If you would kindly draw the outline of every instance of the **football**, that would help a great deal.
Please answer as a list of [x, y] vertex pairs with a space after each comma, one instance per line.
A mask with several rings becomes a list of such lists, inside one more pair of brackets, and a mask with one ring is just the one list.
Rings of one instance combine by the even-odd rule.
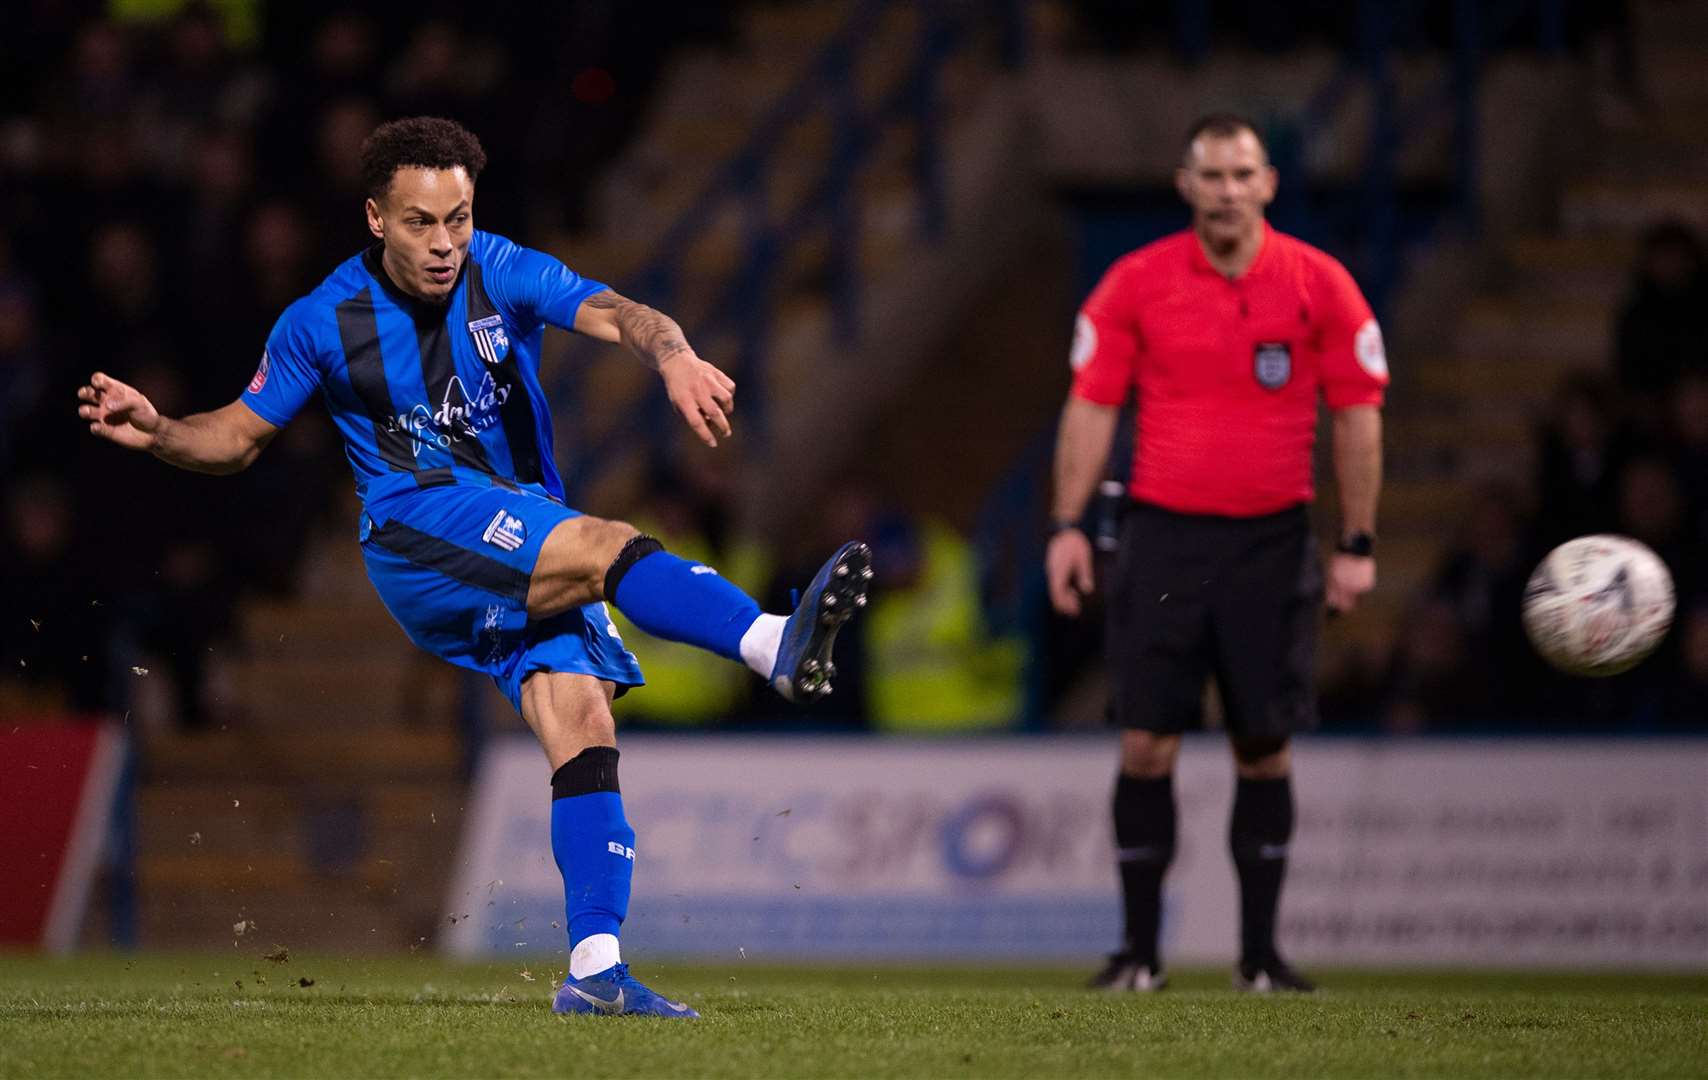
[[1553, 666], [1569, 674], [1598, 677], [1619, 674], [1637, 665], [1655, 649], [1671, 624], [1675, 604], [1673, 582], [1665, 563], [1647, 546], [1626, 536], [1598, 533], [1576, 538], [1557, 546], [1538, 565], [1528, 581], [1523, 602], [1523, 625], [1534, 648]]

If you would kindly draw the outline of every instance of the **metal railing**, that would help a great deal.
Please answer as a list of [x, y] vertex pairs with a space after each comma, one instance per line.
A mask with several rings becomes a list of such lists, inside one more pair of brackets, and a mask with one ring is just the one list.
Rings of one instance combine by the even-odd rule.
[[[684, 253], [716, 227], [721, 215], [736, 207], [743, 223], [742, 255], [712, 287], [715, 297], [706, 315], [685, 327], [693, 341], [733, 332], [737, 344], [733, 356], [718, 358], [741, 383], [744, 440], [763, 447], [766, 427], [765, 366], [783, 278], [791, 259], [828, 231], [827, 273], [834, 332], [846, 340], [858, 335], [863, 286], [857, 261], [862, 223], [857, 183], [886, 134], [911, 128], [911, 171], [918, 199], [917, 234], [926, 241], [940, 234], [945, 216], [942, 159], [941, 77], [946, 62], [987, 29], [995, 30], [1004, 57], [1018, 57], [1017, 2], [992, 7], [927, 0], [906, 5], [890, 0], [859, 0], [844, 22], [759, 121], [740, 149], [714, 172], [686, 210], [665, 230], [640, 270], [621, 286], [630, 295], [665, 311], [676, 311], [683, 298], [678, 264]], [[589, 437], [575, 425], [566, 425], [562, 457], [566, 488], [572, 492], [585, 485], [620, 453], [636, 446], [661, 450], [675, 430], [661, 386], [654, 386], [598, 437]], [[782, 214], [773, 213], [771, 186], [790, 134], [808, 123], [828, 120], [835, 134], [832, 154], [802, 200]], [[910, 8], [919, 26], [900, 76], [869, 106], [858, 100], [853, 73], [878, 40], [879, 23], [896, 8]], [[573, 418], [592, 408], [578, 374], [584, 364], [570, 363], [545, 387], [557, 414]]]

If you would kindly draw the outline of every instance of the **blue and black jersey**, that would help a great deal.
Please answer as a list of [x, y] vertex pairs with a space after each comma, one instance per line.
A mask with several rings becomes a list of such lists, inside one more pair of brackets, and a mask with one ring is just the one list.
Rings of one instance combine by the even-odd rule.
[[546, 323], [570, 329], [582, 300], [607, 286], [581, 277], [550, 256], [489, 233], [475, 231], [455, 290], [445, 304], [428, 304], [399, 291], [380, 266], [378, 245], [346, 261], [310, 294], [288, 307], [271, 332], [259, 368], [241, 400], [259, 416], [278, 427], [288, 423], [318, 388], [343, 436], [360, 495], [367, 502], [417, 488], [461, 483], [490, 485], [495, 479], [542, 490], [560, 500], [565, 496], [554, 461], [551, 418], [539, 378], [540, 348]]

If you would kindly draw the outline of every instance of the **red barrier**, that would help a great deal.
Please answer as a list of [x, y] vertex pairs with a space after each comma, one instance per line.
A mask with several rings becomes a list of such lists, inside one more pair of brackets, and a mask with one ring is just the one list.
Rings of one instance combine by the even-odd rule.
[[122, 771], [125, 736], [113, 728], [95, 724], [21, 726], [9, 724], [0, 728], [0, 945], [40, 945], [56, 952], [73, 947], [100, 860]]

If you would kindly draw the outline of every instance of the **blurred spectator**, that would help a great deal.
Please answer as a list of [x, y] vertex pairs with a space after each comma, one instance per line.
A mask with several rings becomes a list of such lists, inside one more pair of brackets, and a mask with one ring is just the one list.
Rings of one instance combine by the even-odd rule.
[[1701, 730], [1708, 721], [1708, 601], [1698, 598], [1695, 603], [1680, 609], [1674, 632], [1679, 641], [1680, 672], [1668, 690], [1661, 720], [1665, 728]]
[[1551, 547], [1569, 538], [1610, 528], [1615, 514], [1613, 491], [1616, 470], [1611, 389], [1593, 375], [1584, 374], [1571, 377], [1557, 390], [1552, 408], [1541, 430], [1538, 533], [1543, 546]]
[[334, 267], [372, 242], [362, 214], [365, 197], [360, 168], [360, 147], [370, 132], [382, 121], [382, 115], [372, 100], [348, 97], [331, 104], [316, 120], [312, 157], [300, 138], [295, 141], [302, 151], [297, 167], [304, 172], [296, 186], [306, 194], [309, 217], [317, 223], [313, 262], [329, 274]]
[[1458, 614], [1447, 599], [1425, 596], [1414, 601], [1401, 621], [1401, 631], [1378, 692], [1381, 729], [1394, 734], [1415, 734], [1483, 724], [1491, 719], [1490, 681], [1487, 671], [1472, 673], [1468, 659], [1472, 651], [1463, 632]]
[[971, 543], [948, 523], [930, 518], [896, 522], [889, 534], [877, 533], [873, 565], [884, 585], [872, 595], [868, 634], [871, 667], [867, 686], [874, 724], [882, 730], [937, 734], [1014, 727], [1020, 718], [1023, 647], [1019, 640], [990, 634], [980, 600], [978, 560]]
[[295, 72], [281, 73], [281, 92], [275, 94], [257, 129], [256, 150], [263, 172], [272, 177], [312, 184], [313, 153], [309, 135], [335, 103], [346, 101], [376, 101], [380, 93], [380, 65], [376, 57], [374, 23], [368, 15], [354, 10], [332, 14], [314, 32], [307, 51], [307, 63]]
[[1633, 459], [1622, 468], [1618, 481], [1618, 531], [1642, 541], [1657, 552], [1672, 566], [1680, 566], [1689, 551], [1691, 537], [1687, 534], [1684, 499], [1677, 478], [1668, 462], [1659, 456], [1641, 456]]
[[120, 27], [111, 22], [97, 21], [85, 25], [77, 35], [68, 67], [48, 88], [42, 100], [44, 110], [56, 127], [70, 131], [84, 130], [95, 123], [129, 115], [135, 105], [138, 86], [133, 74], [130, 44]]
[[[229, 493], [213, 488], [221, 479], [162, 468], [147, 455], [117, 453], [94, 445], [86, 451], [84, 485], [93, 496], [78, 524], [91, 551], [89, 576], [101, 591], [101, 604], [113, 610], [122, 649], [159, 658], [168, 668], [158, 676], [171, 679], [176, 721], [188, 730], [210, 726], [213, 719], [204, 696], [204, 681], [211, 649], [228, 632], [237, 583], [231, 571], [231, 560], [263, 522], [268, 529], [276, 523], [262, 516], [239, 521], [226, 512]], [[138, 355], [129, 380], [167, 416], [187, 413], [188, 381], [168, 353]], [[147, 522], [147, 528], [130, 528], [134, 515]], [[134, 657], [120, 656], [119, 663], [134, 663]]]
[[[1534, 560], [1525, 532], [1520, 494], [1504, 485], [1490, 483], [1476, 492], [1462, 519], [1462, 528], [1437, 571], [1429, 591], [1430, 601], [1450, 613], [1462, 648], [1460, 672], [1463, 685], [1453, 691], [1468, 711], [1464, 719], [1487, 720], [1495, 716], [1511, 719], [1528, 719], [1535, 713], [1535, 682], [1541, 668], [1524, 635], [1520, 613], [1523, 594]], [[1412, 643], [1428, 659], [1437, 663], [1442, 650], [1434, 640]]]
[[[1632, 459], [1620, 473], [1618, 497], [1619, 515], [1617, 531], [1638, 539], [1653, 549], [1670, 568], [1681, 604], [1689, 605], [1702, 579], [1702, 549], [1688, 529], [1683, 493], [1671, 466], [1664, 458], [1645, 456]], [[1616, 724], [1637, 729], [1650, 729], [1660, 723], [1668, 692], [1681, 673], [1680, 626], [1676, 623], [1652, 656], [1630, 672], [1603, 681], [1593, 692], [1601, 699], [1600, 714]]]
[[414, 27], [406, 48], [387, 73], [385, 98], [390, 109], [398, 115], [434, 115], [455, 118], [486, 133], [475, 112], [483, 109], [487, 96], [503, 71], [505, 58], [502, 49], [490, 41], [476, 37], [445, 19], [421, 22]]
[[1673, 391], [1670, 401], [1669, 455], [1685, 501], [1686, 530], [1698, 539], [1708, 538], [1708, 372], [1686, 375]]
[[1616, 369], [1622, 387], [1637, 397], [1637, 419], [1658, 414], [1659, 396], [1687, 372], [1708, 370], [1708, 254], [1698, 236], [1683, 223], [1662, 223], [1651, 228], [1642, 238], [1633, 284], [1617, 318]]
[[227, 50], [220, 22], [206, 3], [191, 3], [184, 6], [166, 30], [166, 62], [152, 68], [139, 101], [133, 107], [138, 116], [139, 142], [149, 155], [156, 174], [173, 177], [195, 162], [192, 150], [198, 131], [211, 124], [229, 127], [251, 125], [267, 93], [262, 73], [241, 63]]
[[226, 278], [235, 259], [245, 209], [253, 180], [253, 167], [245, 135], [234, 128], [211, 128], [196, 135], [189, 156], [190, 203], [183, 236], [179, 238], [180, 252], [192, 277], [191, 291], [201, 297], [211, 282]]
[[[45, 406], [50, 377], [47, 358], [42, 348], [41, 330], [37, 300], [33, 290], [23, 280], [0, 275], [0, 400], [5, 401], [13, 422], [0, 425], [0, 470], [11, 471], [15, 439], [30, 437], [32, 416]], [[0, 251], [0, 266], [4, 257]]]
[[78, 352], [95, 365], [121, 374], [133, 368], [143, 356], [179, 353], [174, 341], [178, 329], [172, 325], [167, 289], [172, 276], [163, 271], [153, 237], [139, 223], [123, 221], [101, 227], [92, 237], [87, 268], [87, 288], [78, 325]]
[[67, 485], [44, 472], [9, 479], [4, 506], [3, 539], [0, 543], [0, 587], [7, 599], [0, 637], [0, 712], [51, 711], [65, 706], [80, 711], [96, 711], [109, 705], [107, 613], [92, 605], [80, 554], [75, 549], [76, 521]]
[[205, 359], [205, 368], [215, 394], [224, 396], [220, 403], [234, 398], [251, 376], [269, 332], [283, 309], [313, 288], [329, 268], [314, 264], [314, 241], [296, 205], [281, 199], [267, 199], [246, 209], [222, 244], [232, 249], [222, 262], [198, 275], [195, 305], [200, 315], [194, 327]]

